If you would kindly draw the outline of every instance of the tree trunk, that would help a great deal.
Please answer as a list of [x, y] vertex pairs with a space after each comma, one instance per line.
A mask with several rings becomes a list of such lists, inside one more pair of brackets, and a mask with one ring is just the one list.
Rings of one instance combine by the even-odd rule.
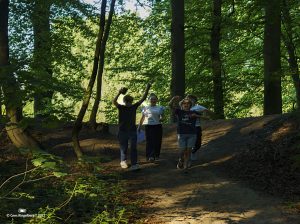
[[72, 134], [72, 138], [74, 150], [78, 159], [81, 159], [83, 155], [80, 145], [78, 137], [80, 131], [82, 127], [82, 122], [90, 100], [95, 80], [97, 75], [99, 59], [101, 44], [102, 39], [104, 30], [100, 28], [105, 26], [105, 16], [106, 0], [102, 0], [101, 9], [100, 21], [99, 26], [99, 31], [96, 44], [96, 50], [95, 48], [93, 67], [92, 73], [86, 90], [84, 96], [83, 102], [76, 120], [73, 129]]
[[211, 34], [211, 39], [210, 43], [211, 51], [211, 58], [213, 78], [213, 82], [214, 102], [214, 111], [217, 118], [223, 119], [224, 117], [224, 103], [223, 92], [222, 69], [222, 64], [220, 56], [220, 52], [221, 30], [221, 24], [222, 18], [221, 16], [222, 0], [214, 0], [213, 3], [212, 27]]
[[52, 62], [51, 45], [50, 20], [50, 13], [51, 1], [39, 0], [34, 0], [34, 2], [31, 21], [33, 25], [34, 43], [33, 60], [32, 69], [35, 75], [35, 77], [38, 81], [39, 85], [35, 87], [34, 102], [34, 117], [39, 118], [47, 117], [50, 115], [47, 111], [47, 107], [51, 106], [51, 100], [53, 95], [53, 91], [48, 89], [52, 79]]
[[1, 84], [4, 96], [4, 102], [6, 109], [6, 113], [10, 122], [6, 126], [6, 130], [8, 135], [12, 142], [17, 148], [21, 148], [40, 149], [39, 143], [22, 128], [19, 123], [22, 117], [21, 110], [22, 101], [19, 93], [20, 91], [12, 71], [11, 70], [9, 62], [9, 55], [8, 32], [8, 28], [9, 0], [1, 0], [0, 3], [0, 77], [3, 81]]
[[94, 104], [92, 110], [89, 121], [91, 126], [95, 129], [96, 129], [96, 119], [99, 106], [101, 98], [102, 84], [102, 80], [104, 68], [105, 55], [106, 45], [108, 39], [113, 16], [114, 8], [115, 1], [112, 1], [111, 4], [108, 19], [104, 29], [104, 27], [100, 27], [105, 30], [104, 31], [103, 37], [101, 43], [99, 59], [99, 65], [97, 77], [97, 85], [96, 96]]
[[171, 96], [179, 95], [180, 96], [184, 96], [185, 92], [185, 54], [184, 43], [185, 45], [184, 38], [184, 0], [171, 0], [172, 21], [171, 28], [171, 46], [172, 54], [171, 52], [172, 67], [171, 90]]
[[299, 110], [300, 108], [300, 86], [299, 73], [299, 69], [297, 61], [296, 50], [294, 43], [293, 32], [293, 27], [292, 20], [290, 15], [290, 11], [287, 4], [286, 0], [283, 0], [282, 17], [283, 22], [286, 33], [286, 35], [282, 35], [285, 46], [286, 46], [289, 57], [288, 61], [289, 65], [290, 72], [292, 76], [293, 82], [295, 88], [296, 96], [297, 109]]
[[31, 136], [26, 130], [21, 127], [19, 123], [20, 119], [18, 115], [17, 111], [15, 107], [12, 107], [6, 106], [6, 113], [9, 118], [10, 122], [6, 125], [6, 130], [9, 137], [13, 144], [18, 148], [27, 148], [37, 150], [41, 150], [42, 148], [38, 141]]
[[[184, 1], [180, 0], [171, 0], [172, 23], [171, 24], [171, 53], [172, 69], [171, 84], [170, 88], [171, 96], [179, 96], [184, 97], [185, 93], [185, 49], [184, 44], [185, 46], [184, 37]], [[177, 122], [174, 112], [170, 113], [170, 122]]]
[[282, 113], [282, 107], [281, 84], [281, 76], [280, 45], [281, 23], [281, 1], [270, 0], [265, 2], [265, 16], [264, 39], [264, 52], [263, 50], [264, 58], [264, 115], [274, 114], [278, 114]]

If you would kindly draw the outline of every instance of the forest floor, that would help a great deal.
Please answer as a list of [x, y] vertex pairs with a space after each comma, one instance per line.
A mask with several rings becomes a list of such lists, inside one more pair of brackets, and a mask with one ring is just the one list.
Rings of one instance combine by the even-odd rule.
[[[212, 224], [234, 223], [265, 224], [295, 224], [300, 222], [300, 200], [275, 191], [271, 195], [269, 187], [262, 186], [265, 191], [254, 185], [264, 185], [260, 181], [246, 180], [239, 175], [239, 171], [234, 172], [231, 166], [238, 163], [232, 158], [239, 153], [258, 143], [258, 135], [266, 134], [276, 137], [285, 136], [291, 132], [289, 123], [282, 116], [267, 116], [269, 117], [250, 118], [242, 119], [209, 121], [204, 124], [203, 139], [203, 146], [200, 152], [198, 161], [194, 162], [188, 173], [175, 169], [177, 157], [175, 126], [166, 127], [162, 150], [161, 160], [155, 164], [145, 163], [142, 170], [136, 173], [124, 172], [124, 176], [128, 181], [131, 188], [147, 197], [145, 208], [146, 218], [143, 219], [145, 223], [170, 223], [191, 224], [195, 223]], [[248, 161], [242, 160], [239, 169], [249, 169]], [[299, 178], [294, 187], [299, 192]], [[262, 179], [271, 179], [271, 176], [263, 176]], [[262, 150], [261, 144], [257, 149]], [[144, 147], [140, 146], [141, 152]], [[264, 161], [267, 165], [269, 161]], [[265, 135], [262, 137], [269, 138]], [[255, 165], [252, 161], [251, 165]]]
[[[299, 119], [289, 115], [260, 117], [240, 119], [207, 121], [203, 123], [203, 145], [198, 154], [198, 158], [186, 174], [181, 170], [175, 169], [178, 156], [177, 146], [176, 125], [165, 125], [163, 142], [160, 160], [154, 163], [147, 162], [145, 158], [145, 143], [138, 145], [140, 170], [134, 172], [120, 168], [118, 143], [115, 135], [103, 136], [98, 136], [85, 129], [81, 132], [81, 145], [86, 153], [93, 156], [102, 156], [111, 158], [103, 163], [106, 172], [118, 172], [129, 193], [138, 198], [144, 198], [140, 214], [135, 220], [139, 223], [158, 224], [162, 223], [199, 224], [227, 224], [234, 223], [263, 224], [299, 224], [300, 216], [300, 181], [299, 170], [300, 165], [296, 163], [300, 152]], [[40, 134], [39, 137], [42, 142], [52, 148], [52, 152], [68, 160], [74, 160], [74, 154], [71, 148], [70, 133], [71, 127], [64, 127], [46, 134]], [[112, 127], [111, 132], [115, 133], [116, 127]]]

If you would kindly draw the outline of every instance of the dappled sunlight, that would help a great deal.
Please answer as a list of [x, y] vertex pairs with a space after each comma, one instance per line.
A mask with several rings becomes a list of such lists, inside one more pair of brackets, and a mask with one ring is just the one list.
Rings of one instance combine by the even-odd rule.
[[245, 126], [240, 129], [240, 133], [245, 135], [250, 133], [254, 131], [262, 129], [265, 125], [275, 119], [276, 119], [277, 116], [271, 115], [273, 116], [269, 116], [259, 117], [254, 120], [250, 120]]
[[217, 159], [210, 162], [205, 163], [198, 165], [197, 165], [191, 168], [194, 169], [192, 168], [202, 167], [206, 167], [208, 166], [220, 164], [225, 162], [229, 160], [234, 156], [232, 155], [230, 156], [226, 156], [222, 158]]
[[[282, 219], [278, 218], [274, 211], [258, 196], [252, 190], [241, 188], [238, 184], [227, 181], [214, 182], [217, 180], [208, 177], [212, 174], [203, 172], [206, 178], [202, 178], [207, 181], [195, 182], [195, 181], [185, 185], [181, 185], [167, 191], [163, 188], [151, 189], [155, 199], [154, 211], [159, 217], [162, 223], [178, 223], [182, 222], [187, 223], [227, 223], [236, 222], [251, 223], [259, 217], [260, 220], [263, 220], [265, 216], [272, 216], [272, 222], [268, 223], [281, 223]], [[159, 191], [163, 192], [162, 194], [156, 195]], [[210, 178], [210, 182], [206, 180]]]
[[271, 141], [276, 141], [280, 139], [281, 138], [287, 134], [285, 133], [289, 133], [293, 128], [293, 124], [291, 123], [290, 123], [286, 125], [281, 127], [277, 130], [271, 134]]

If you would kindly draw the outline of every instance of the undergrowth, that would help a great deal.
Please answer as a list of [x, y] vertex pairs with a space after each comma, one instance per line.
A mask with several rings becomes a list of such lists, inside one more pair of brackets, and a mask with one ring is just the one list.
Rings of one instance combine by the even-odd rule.
[[124, 185], [117, 174], [104, 172], [100, 162], [96, 160], [87, 160], [80, 163], [75, 162], [67, 164], [60, 158], [47, 153], [36, 152], [26, 157], [23, 151], [23, 154], [8, 155], [0, 157], [0, 208], [1, 214], [0, 219], [0, 223], [72, 223], [89, 223], [94, 224], [101, 223], [133, 223], [133, 217], [138, 215], [141, 200], [132, 198], [128, 199], [128, 192], [126, 192]]

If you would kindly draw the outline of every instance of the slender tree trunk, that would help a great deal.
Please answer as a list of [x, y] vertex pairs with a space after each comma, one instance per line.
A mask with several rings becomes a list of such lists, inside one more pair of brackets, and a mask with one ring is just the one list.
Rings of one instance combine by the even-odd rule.
[[12, 142], [17, 148], [21, 148], [40, 149], [40, 146], [36, 140], [31, 136], [25, 130], [20, 127], [19, 123], [22, 117], [21, 111], [21, 98], [19, 92], [19, 88], [16, 81], [11, 68], [10, 69], [9, 56], [8, 31], [9, 0], [1, 0], [0, 3], [0, 79], [4, 81], [0, 83], [3, 91], [4, 97], [4, 102], [9, 122], [6, 126], [6, 130], [8, 135]]
[[82, 127], [82, 122], [88, 106], [91, 96], [95, 80], [97, 75], [99, 60], [101, 44], [102, 39], [104, 30], [100, 28], [105, 26], [105, 16], [106, 0], [102, 0], [101, 9], [100, 21], [99, 26], [99, 31], [96, 44], [96, 50], [95, 48], [93, 67], [92, 73], [86, 90], [84, 96], [83, 102], [80, 110], [74, 125], [72, 133], [72, 138], [74, 150], [78, 159], [81, 159], [83, 155], [80, 145], [78, 137], [80, 131]]
[[269, 0], [265, 2], [265, 17], [264, 40], [264, 90], [264, 115], [273, 114], [278, 114], [282, 113], [282, 107], [281, 84], [281, 76], [280, 45], [281, 23], [281, 1]]
[[221, 30], [221, 23], [222, 19], [221, 12], [222, 4], [222, 0], [214, 0], [213, 3], [212, 27], [211, 34], [211, 40], [210, 44], [211, 50], [211, 57], [212, 65], [213, 81], [214, 103], [214, 111], [216, 115], [217, 118], [223, 119], [224, 117], [224, 104], [223, 91], [222, 68], [222, 62], [220, 56], [220, 52]]
[[100, 28], [104, 30], [104, 32], [103, 37], [101, 43], [99, 59], [99, 65], [97, 77], [97, 88], [95, 101], [92, 110], [89, 121], [91, 126], [95, 129], [96, 129], [96, 123], [97, 125], [96, 119], [99, 106], [101, 98], [102, 84], [102, 80], [104, 68], [106, 44], [109, 36], [110, 28], [111, 27], [115, 1], [112, 1], [111, 4], [108, 19], [104, 29], [104, 27]]
[[300, 107], [300, 86], [299, 73], [299, 69], [297, 60], [296, 49], [294, 44], [292, 19], [291, 18], [289, 9], [286, 0], [283, 0], [282, 14], [282, 18], [284, 26], [286, 33], [286, 35], [282, 35], [285, 46], [286, 46], [289, 57], [288, 64], [289, 62], [289, 67], [292, 77], [296, 93], [296, 98], [297, 108], [299, 111]]
[[172, 21], [171, 28], [171, 47], [172, 51], [171, 55], [172, 63], [172, 67], [171, 90], [171, 96], [179, 95], [184, 97], [185, 91], [185, 54], [184, 43], [185, 45], [184, 38], [184, 0], [171, 0]]
[[51, 106], [51, 100], [53, 95], [53, 91], [47, 89], [52, 79], [52, 60], [51, 47], [50, 18], [50, 13], [51, 1], [47, 0], [34, 0], [32, 15], [32, 19], [34, 39], [34, 45], [33, 60], [32, 69], [35, 74], [36, 78], [39, 82], [39, 86], [35, 86], [34, 103], [34, 117], [39, 118], [48, 117], [47, 111], [47, 107]]

